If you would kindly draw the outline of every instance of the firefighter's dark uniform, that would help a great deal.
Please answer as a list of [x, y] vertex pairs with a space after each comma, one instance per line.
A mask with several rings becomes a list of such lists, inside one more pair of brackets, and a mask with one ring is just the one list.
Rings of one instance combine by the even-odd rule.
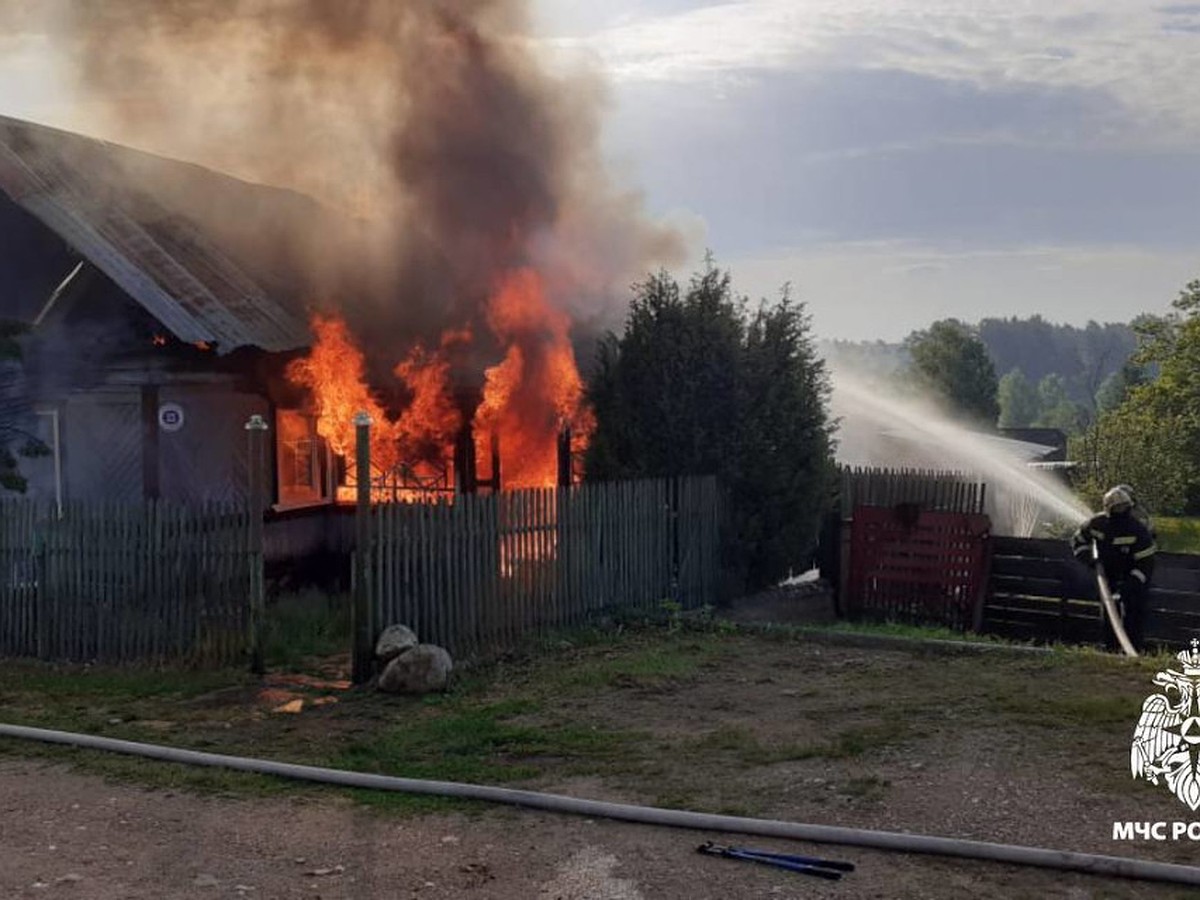
[[[1152, 532], [1131, 512], [1097, 515], [1082, 525], [1071, 537], [1072, 552], [1080, 562], [1093, 567], [1092, 541], [1096, 542], [1103, 567], [1112, 591], [1120, 596], [1123, 624], [1132, 644], [1141, 653], [1142, 643], [1145, 600], [1152, 575], [1157, 547]], [[1109, 647], [1116, 647], [1115, 636], [1106, 618], [1105, 632]]]

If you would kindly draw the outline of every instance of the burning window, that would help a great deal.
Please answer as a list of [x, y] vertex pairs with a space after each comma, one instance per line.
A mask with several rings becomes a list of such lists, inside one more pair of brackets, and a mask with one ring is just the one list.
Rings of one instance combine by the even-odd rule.
[[[331, 451], [353, 468], [356, 440], [355, 415], [365, 411], [371, 420], [370, 442], [372, 495], [381, 501], [431, 497], [453, 490], [456, 475], [479, 486], [508, 489], [551, 487], [563, 480], [559, 437], [569, 428], [572, 452], [586, 447], [593, 425], [569, 336], [570, 316], [550, 304], [541, 275], [532, 269], [516, 269], [499, 278], [488, 305], [487, 326], [498, 347], [484, 352], [471, 328], [452, 328], [444, 331], [437, 345], [412, 344], [395, 348], [401, 361], [391, 367], [395, 379], [381, 392], [368, 383], [368, 361], [346, 321], [338, 316], [314, 315], [311, 325], [315, 340], [308, 355], [289, 364], [288, 380], [309, 392], [320, 436], [328, 441]], [[357, 472], [337, 479], [340, 499], [353, 500]], [[458, 460], [464, 429], [474, 443], [466, 459]], [[479, 392], [472, 403], [463, 402], [463, 396]], [[498, 357], [492, 366], [485, 363], [490, 352]]]
[[301, 438], [287, 444], [284, 449], [285, 457], [290, 456], [291, 467], [290, 476], [290, 484], [297, 488], [312, 489], [316, 488], [316, 479], [314, 469], [314, 451], [316, 442], [308, 438]]
[[277, 445], [277, 465], [280, 505], [286, 506], [321, 502], [326, 499], [327, 463], [324, 441], [318, 436], [314, 418], [302, 412], [293, 410], [279, 410], [276, 417], [278, 430]]

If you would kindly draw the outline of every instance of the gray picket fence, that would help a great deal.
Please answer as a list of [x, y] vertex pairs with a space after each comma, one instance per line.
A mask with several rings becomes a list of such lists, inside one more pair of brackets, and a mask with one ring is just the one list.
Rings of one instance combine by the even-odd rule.
[[904, 503], [914, 503], [931, 510], [975, 514], [984, 512], [986, 496], [986, 484], [961, 472], [937, 470], [842, 467], [840, 471], [840, 501], [842, 518], [849, 518], [856, 505], [891, 507]]
[[[376, 635], [387, 623], [402, 622], [459, 656], [513, 648], [530, 636], [584, 623], [603, 612], [656, 610], [667, 600], [687, 610], [717, 601], [721, 575], [719, 556], [720, 495], [714, 478], [603, 484], [456, 498], [448, 504], [379, 504], [370, 508], [367, 559], [370, 623]], [[21, 500], [0, 502], [0, 656], [108, 664], [230, 665], [247, 661], [258, 630], [251, 618], [252, 596], [262, 579], [264, 538], [245, 506], [186, 506], [159, 501], [135, 505], [72, 503], [62, 508]]]
[[720, 586], [719, 531], [721, 502], [715, 478], [697, 478], [598, 484], [457, 498], [452, 504], [376, 504], [370, 511], [370, 544], [366, 566], [373, 633], [400, 622], [414, 629], [422, 641], [439, 644], [460, 658], [512, 649], [529, 637], [583, 624], [599, 615], [622, 611], [656, 611], [667, 600], [689, 610], [717, 602]]
[[71, 503], [64, 506], [61, 517], [53, 506], [20, 500], [0, 503], [0, 656], [111, 664], [172, 662], [202, 665], [232, 664], [246, 657], [251, 566], [261, 566], [261, 547], [254, 548], [247, 508], [216, 504], [190, 507], [158, 501], [144, 504]]

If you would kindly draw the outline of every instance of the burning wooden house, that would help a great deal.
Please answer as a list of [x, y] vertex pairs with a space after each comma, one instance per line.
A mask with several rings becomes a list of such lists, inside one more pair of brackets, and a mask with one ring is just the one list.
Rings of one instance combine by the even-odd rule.
[[[363, 408], [372, 414], [375, 494], [384, 499], [483, 487], [553, 485], [571, 477], [570, 459], [587, 435], [579, 379], [565, 334], [568, 323], [543, 314], [537, 333], [550, 332], [552, 340], [521, 341], [526, 305], [540, 302], [540, 286], [533, 272], [509, 273], [496, 295], [496, 322], [515, 331], [502, 362], [488, 370], [481, 386], [456, 384], [450, 373], [455, 334], [448, 331], [438, 349], [413, 348], [394, 370], [407, 389], [407, 404], [399, 415], [384, 409], [365, 385], [359, 352], [336, 320], [311, 318], [301, 289], [287, 278], [287, 259], [248, 253], [236, 235], [262, 233], [283, 216], [312, 215], [315, 202], [289, 191], [253, 185], [215, 172], [25, 122], [0, 117], [0, 286], [0, 317], [29, 325], [25, 361], [0, 383], [0, 415], [16, 430], [39, 440], [49, 454], [21, 463], [32, 495], [48, 499], [128, 502], [154, 498], [191, 502], [240, 498], [247, 486], [248, 443], [244, 425], [251, 415], [262, 415], [271, 428], [271, 502], [280, 509], [334, 503], [353, 485], [353, 415]], [[215, 232], [189, 213], [197, 196], [231, 220]], [[501, 472], [497, 440], [510, 448], [511, 478]]]

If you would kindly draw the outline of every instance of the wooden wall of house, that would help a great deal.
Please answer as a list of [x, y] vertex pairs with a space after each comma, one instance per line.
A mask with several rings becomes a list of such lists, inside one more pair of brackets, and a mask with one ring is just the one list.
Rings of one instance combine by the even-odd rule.
[[245, 424], [252, 415], [260, 415], [269, 421], [269, 409], [265, 398], [235, 390], [232, 386], [193, 386], [173, 385], [160, 388], [158, 396], [159, 409], [170, 403], [184, 411], [184, 424], [179, 431], [172, 432], [156, 427], [158, 464], [159, 492], [163, 499], [192, 503], [248, 499], [249, 467], [249, 444]]
[[244, 425], [252, 414], [269, 415], [266, 399], [239, 391], [230, 383], [108, 386], [69, 394], [60, 403], [60, 445], [64, 498], [68, 500], [95, 500], [133, 502], [154, 498], [186, 503], [244, 501], [248, 482], [248, 438]]
[[95, 390], [68, 395], [59, 407], [64, 500], [73, 501], [105, 501], [133, 503], [147, 498], [143, 486], [143, 433], [140, 391], [130, 388], [106, 390]]

